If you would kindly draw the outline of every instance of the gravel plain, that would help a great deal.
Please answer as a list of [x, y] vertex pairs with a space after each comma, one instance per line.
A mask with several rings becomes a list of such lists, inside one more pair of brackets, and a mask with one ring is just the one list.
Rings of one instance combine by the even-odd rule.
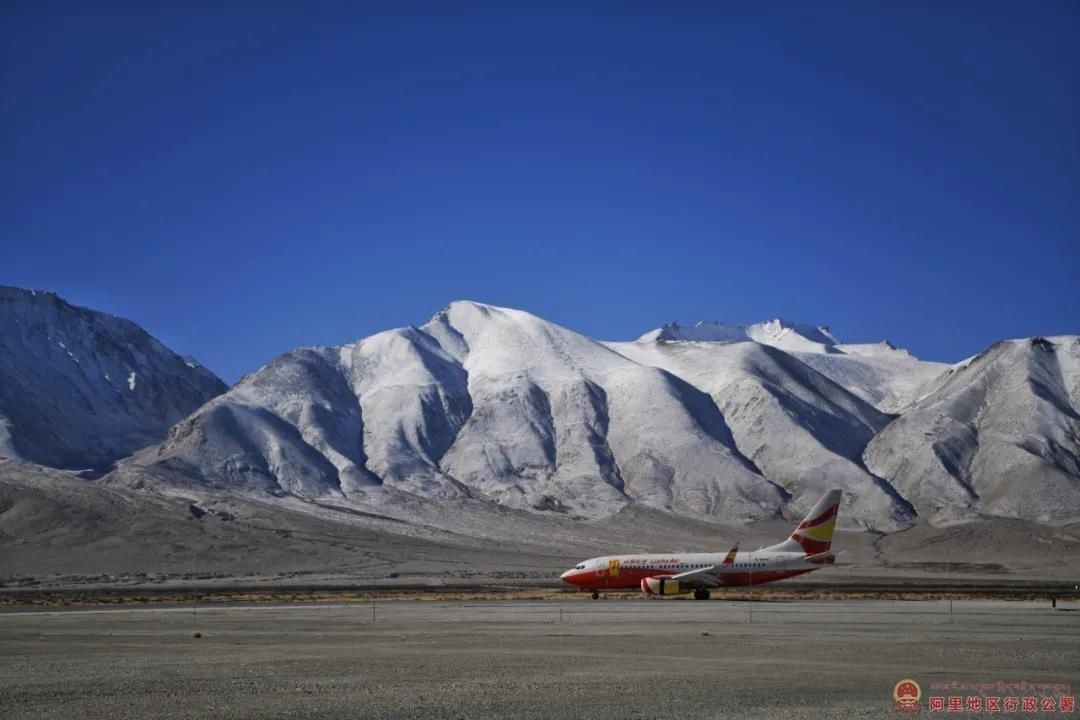
[[888, 601], [709, 602], [644, 600], [465, 602], [414, 601], [288, 606], [191, 607], [0, 612], [0, 717], [10, 720], [25, 718], [426, 718], [895, 717], [891, 689], [900, 678], [916, 678], [928, 696], [931, 682], [1053, 682], [1080, 687], [1080, 605], [989, 601], [954, 602], [951, 617], [948, 601]]

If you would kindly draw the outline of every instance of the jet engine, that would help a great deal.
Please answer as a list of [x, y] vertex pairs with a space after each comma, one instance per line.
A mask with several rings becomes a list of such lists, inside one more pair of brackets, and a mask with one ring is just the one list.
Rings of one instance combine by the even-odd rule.
[[692, 588], [684, 587], [680, 587], [679, 581], [663, 576], [659, 577], [649, 577], [642, 579], [641, 584], [642, 591], [651, 595], [676, 595], [690, 592]]

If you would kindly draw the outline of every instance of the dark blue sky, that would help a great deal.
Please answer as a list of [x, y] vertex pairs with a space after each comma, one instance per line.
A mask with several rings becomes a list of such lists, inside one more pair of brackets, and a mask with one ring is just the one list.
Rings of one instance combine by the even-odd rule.
[[396, 326], [421, 323], [453, 298], [517, 306], [603, 340], [630, 338], [671, 319], [746, 322], [777, 316], [829, 325], [845, 341], [893, 340], [930, 359], [959, 360], [1004, 337], [1080, 331], [1080, 2], [843, 2], [576, 3], [50, 3], [37, 0], [0, 5], [0, 166], [0, 283], [55, 290], [75, 302], [130, 317], [179, 351], [194, 354], [229, 381], [295, 346], [338, 343]]

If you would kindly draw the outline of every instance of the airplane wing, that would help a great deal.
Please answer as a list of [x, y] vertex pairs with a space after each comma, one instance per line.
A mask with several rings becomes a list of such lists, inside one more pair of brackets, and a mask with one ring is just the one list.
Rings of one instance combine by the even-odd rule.
[[723, 561], [719, 564], [705, 568], [701, 568], [689, 571], [673, 576], [671, 580], [676, 580], [682, 585], [689, 587], [714, 588], [720, 586], [719, 576], [727, 567], [733, 565], [740, 545], [736, 543], [727, 554]]
[[703, 588], [715, 588], [721, 585], [719, 577], [723, 569], [724, 565], [720, 564], [688, 571], [670, 577], [669, 580], [674, 581], [678, 581], [680, 587]]

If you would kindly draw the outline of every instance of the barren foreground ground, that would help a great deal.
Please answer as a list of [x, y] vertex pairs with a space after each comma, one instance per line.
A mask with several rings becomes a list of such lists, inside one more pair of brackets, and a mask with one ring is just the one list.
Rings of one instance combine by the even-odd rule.
[[40, 612], [12, 611], [0, 615], [0, 715], [6, 719], [75, 717], [140, 718], [418, 718], [893, 717], [892, 689], [899, 678], [912, 677], [923, 686], [923, 711], [934, 682], [1068, 683], [1080, 691], [1080, 612], [1076, 603], [1062, 603], [1055, 612], [1045, 603], [955, 601], [951, 618], [948, 602], [857, 601], [727, 602], [603, 600], [595, 602], [465, 602], [401, 601], [346, 605], [217, 607], [200, 609], [196, 618], [188, 608]]

